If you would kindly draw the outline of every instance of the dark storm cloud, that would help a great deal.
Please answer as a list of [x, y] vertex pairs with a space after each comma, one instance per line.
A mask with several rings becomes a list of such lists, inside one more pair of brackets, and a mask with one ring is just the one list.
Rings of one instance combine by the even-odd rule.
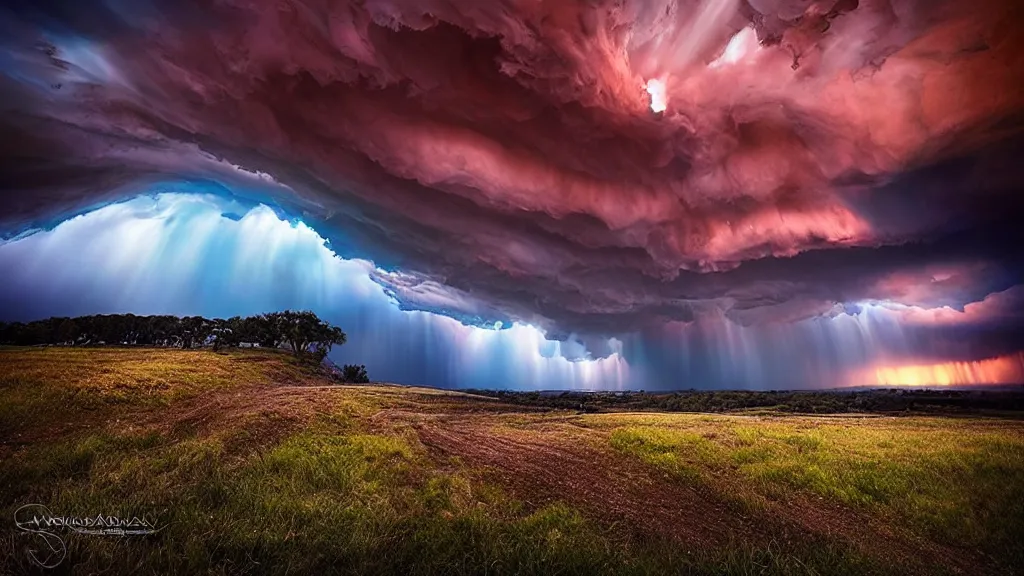
[[[1019, 3], [986, 0], [970, 3], [881, 0], [572, 1], [259, 1], [251, 2], [30, 2], [7, 4], [0, 57], [3, 139], [1, 221], [11, 232], [176, 179], [211, 181], [277, 203], [333, 239], [339, 255], [369, 257], [392, 273], [375, 277], [407, 307], [436, 310], [470, 322], [521, 319], [556, 334], [608, 334], [720, 314], [746, 326], [834, 314], [837, 305], [865, 300], [959, 307], [1020, 283], [1019, 158], [1024, 87]], [[653, 77], [665, 82], [668, 109], [654, 115], [644, 83]]]

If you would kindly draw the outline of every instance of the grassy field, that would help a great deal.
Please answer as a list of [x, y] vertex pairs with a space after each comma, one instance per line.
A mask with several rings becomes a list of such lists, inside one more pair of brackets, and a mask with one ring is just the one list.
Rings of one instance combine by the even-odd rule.
[[114, 537], [60, 532], [68, 555], [52, 573], [302, 574], [313, 571], [344, 574], [663, 573], [726, 574], [1009, 574], [1024, 561], [1024, 422], [998, 418], [620, 413], [591, 414], [508, 405], [494, 398], [395, 386], [331, 386], [315, 371], [279, 353], [117, 349], [0, 349], [0, 518], [0, 573], [38, 573], [24, 548], [40, 549], [39, 536], [16, 530], [14, 513], [22, 504], [43, 503], [56, 515], [87, 517], [98, 515], [145, 516], [160, 528], [153, 536]]

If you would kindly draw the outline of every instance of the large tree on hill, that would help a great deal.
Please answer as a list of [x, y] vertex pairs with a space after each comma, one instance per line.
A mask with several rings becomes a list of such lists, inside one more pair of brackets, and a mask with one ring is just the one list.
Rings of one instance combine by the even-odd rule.
[[333, 326], [317, 317], [315, 313], [308, 311], [288, 311], [276, 312], [263, 315], [270, 331], [277, 342], [285, 344], [297, 355], [310, 354], [321, 360], [326, 356], [335, 344], [340, 345], [346, 343], [346, 335], [340, 328]]

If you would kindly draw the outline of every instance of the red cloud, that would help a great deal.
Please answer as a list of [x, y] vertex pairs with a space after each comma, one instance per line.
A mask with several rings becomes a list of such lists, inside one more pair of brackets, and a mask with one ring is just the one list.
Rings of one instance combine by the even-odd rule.
[[[966, 302], [1013, 282], [1005, 255], [991, 254], [986, 235], [1013, 200], [997, 169], [958, 177], [956, 189], [938, 175], [933, 189], [900, 187], [907, 171], [928, 175], [935, 165], [980, 155], [1019, 136], [1018, 124], [1004, 123], [1024, 109], [1024, 69], [1017, 3], [986, 0], [970, 3], [891, 0], [488, 2], [478, 0], [333, 2], [257, 0], [186, 10], [171, 2], [114, 16], [97, 7], [90, 16], [9, 14], [8, 27], [38, 44], [4, 41], [14, 55], [3, 82], [9, 157], [28, 156], [3, 168], [15, 190], [4, 196], [8, 225], [137, 191], [142, 183], [182, 177], [234, 182], [246, 175], [231, 166], [267, 175], [265, 192], [322, 225], [325, 234], [338, 227], [434, 288], [448, 285], [469, 310], [485, 309], [574, 331], [690, 318], [697, 309], [723, 309], [744, 318], [814, 316], [836, 302], [916, 296], [892, 277], [944, 262], [949, 234], [976, 232], [956, 262], [992, 261], [993, 277], [950, 288], [938, 297]], [[665, 79], [667, 109], [654, 114], [645, 85], [650, 78]], [[989, 194], [982, 207], [960, 191]]]

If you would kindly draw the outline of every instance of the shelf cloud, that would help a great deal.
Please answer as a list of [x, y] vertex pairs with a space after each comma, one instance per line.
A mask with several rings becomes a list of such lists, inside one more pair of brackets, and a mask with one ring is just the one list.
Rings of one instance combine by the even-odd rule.
[[754, 331], [849, 313], [866, 302], [945, 311], [933, 320], [885, 307], [913, 330], [979, 330], [977, 357], [1013, 352], [1020, 316], [992, 313], [997, 303], [1018, 299], [1022, 271], [1020, 209], [1024, 144], [1024, 5], [1008, 0], [558, 0], [516, 1], [440, 0], [54, 1], [10, 2], [0, 9], [0, 228], [9, 237], [176, 182], [201, 183], [225, 195], [267, 204], [314, 227], [340, 256], [375, 262], [371, 277], [407, 309], [435, 311], [472, 324], [519, 322], [535, 326], [554, 339], [669, 333], [673, 327], [719, 322]]

